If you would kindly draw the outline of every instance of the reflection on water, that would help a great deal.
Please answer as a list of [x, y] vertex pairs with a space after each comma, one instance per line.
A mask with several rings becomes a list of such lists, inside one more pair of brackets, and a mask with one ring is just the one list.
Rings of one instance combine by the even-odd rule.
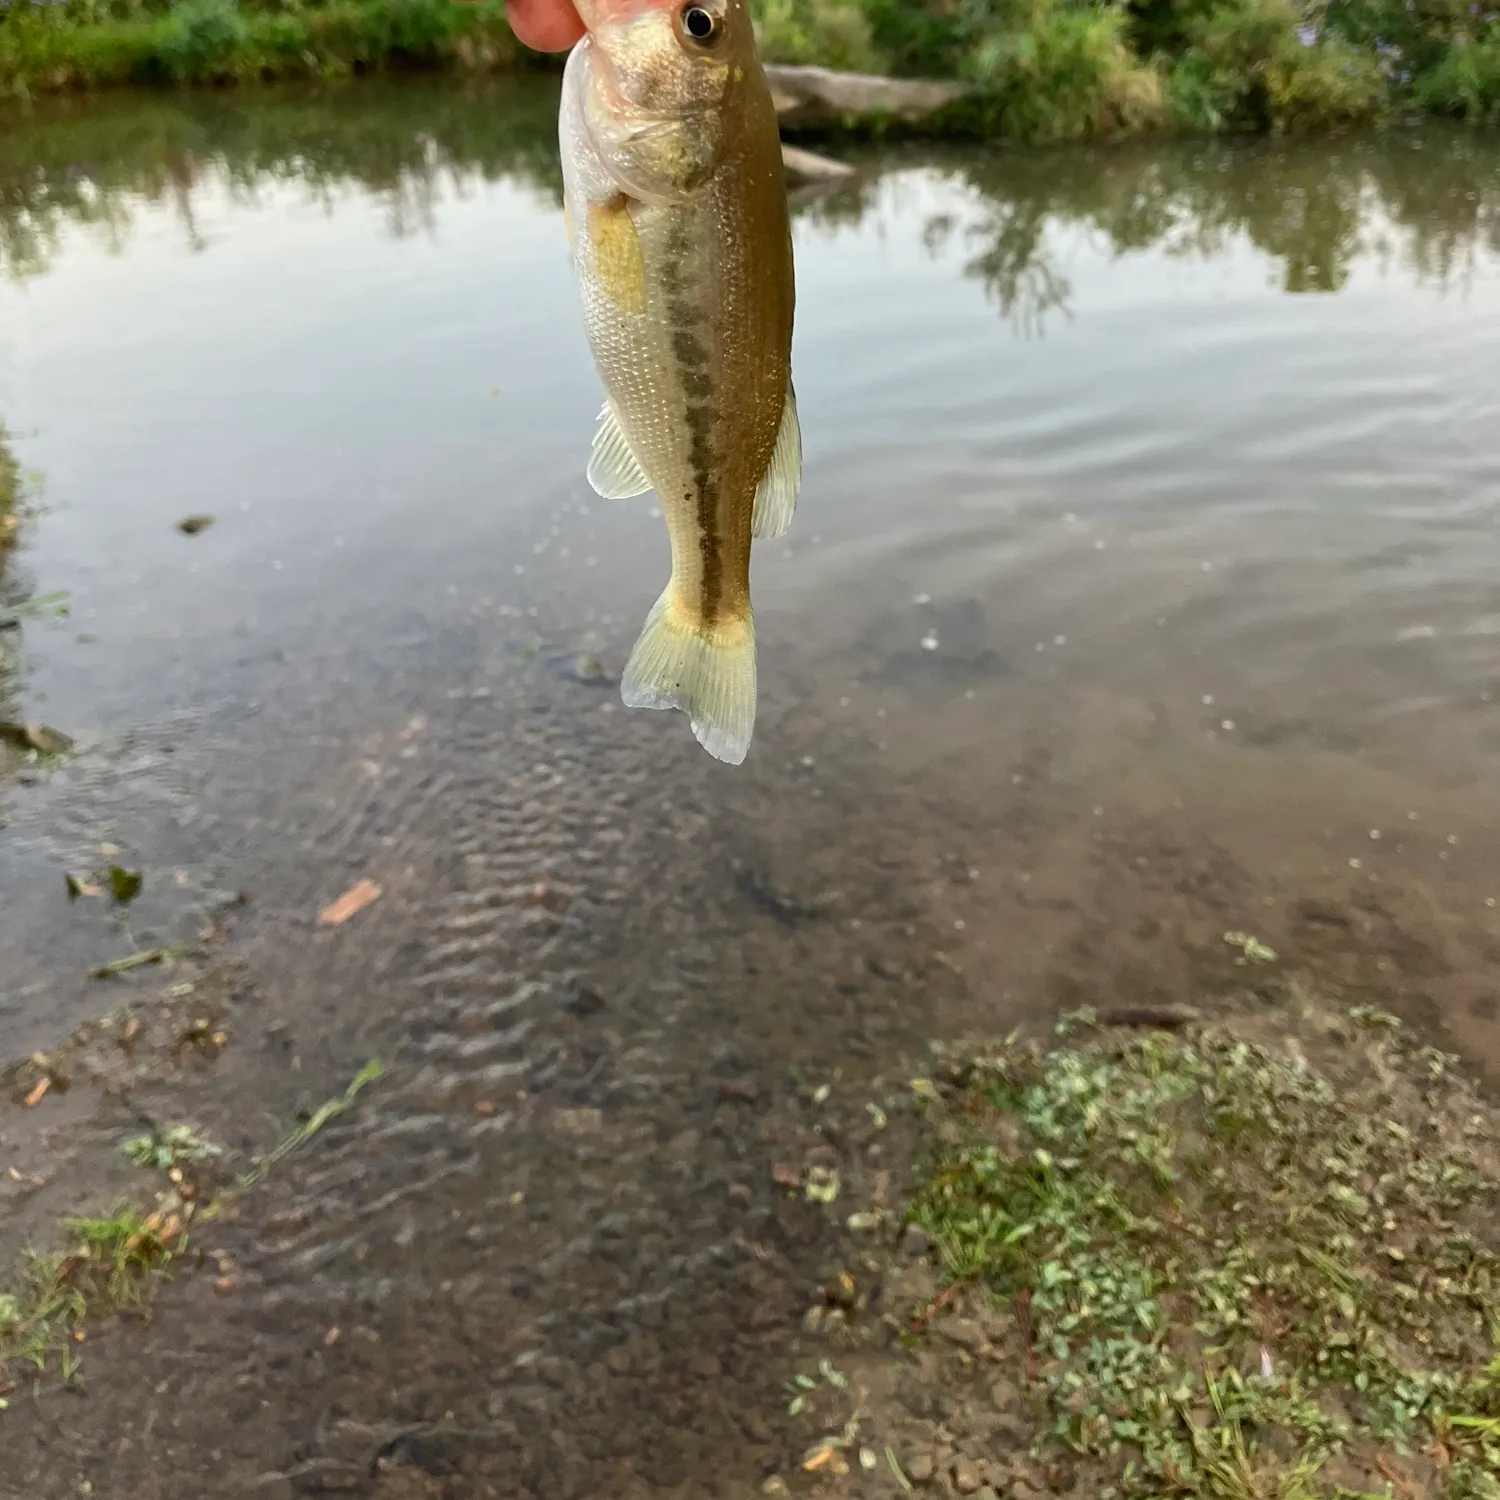
[[[1400, 135], [1290, 144], [1196, 142], [1023, 153], [1010, 150], [906, 153], [905, 164], [924, 160], [973, 193], [985, 211], [962, 229], [968, 273], [982, 280], [1005, 314], [1029, 326], [1069, 302], [1070, 285], [1050, 254], [1048, 236], [1060, 227], [1085, 228], [1116, 254], [1153, 249], [1182, 257], [1212, 258], [1239, 237], [1276, 262], [1287, 293], [1338, 291], [1361, 255], [1399, 261], [1418, 281], [1448, 284], [1472, 274], [1479, 254], [1500, 250], [1500, 159], [1486, 138], [1469, 133], [1414, 132]], [[395, 236], [430, 230], [443, 187], [460, 192], [504, 178], [522, 180], [560, 203], [555, 87], [544, 79], [445, 90], [382, 88], [375, 100], [278, 93], [249, 107], [235, 98], [135, 99], [44, 106], [33, 121], [0, 137], [0, 270], [14, 278], [44, 271], [65, 222], [91, 226], [113, 249], [124, 249], [138, 203], [171, 203], [188, 243], [198, 246], [193, 191], [207, 179], [223, 178], [243, 203], [272, 183], [294, 181], [325, 206], [350, 185], [381, 197]], [[795, 195], [795, 211], [807, 222], [829, 228], [857, 225], [879, 196], [868, 177], [841, 188]], [[929, 242], [940, 246], [958, 228], [951, 216], [937, 214], [924, 227]]]

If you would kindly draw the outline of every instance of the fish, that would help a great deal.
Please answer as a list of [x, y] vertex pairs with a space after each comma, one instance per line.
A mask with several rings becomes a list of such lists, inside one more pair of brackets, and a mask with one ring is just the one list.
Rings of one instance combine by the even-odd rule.
[[566, 59], [559, 116], [565, 218], [586, 336], [606, 396], [586, 466], [590, 487], [603, 498], [627, 499], [655, 490], [667, 528], [672, 560], [670, 579], [649, 614], [621, 677], [620, 694], [628, 707], [681, 710], [707, 753], [732, 765], [744, 762], [753, 736], [757, 702], [756, 639], [749, 580], [752, 539], [781, 536], [792, 524], [802, 478], [802, 440], [791, 370], [795, 293], [792, 237], [776, 112], [744, 0], [576, 0], [586, 31]]

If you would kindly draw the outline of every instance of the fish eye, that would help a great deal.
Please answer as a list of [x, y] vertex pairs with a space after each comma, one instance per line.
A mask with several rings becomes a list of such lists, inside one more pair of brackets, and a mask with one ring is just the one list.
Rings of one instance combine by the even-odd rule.
[[711, 45], [718, 37], [722, 28], [718, 17], [701, 5], [689, 4], [681, 11], [681, 22], [684, 33], [691, 40], [701, 46]]

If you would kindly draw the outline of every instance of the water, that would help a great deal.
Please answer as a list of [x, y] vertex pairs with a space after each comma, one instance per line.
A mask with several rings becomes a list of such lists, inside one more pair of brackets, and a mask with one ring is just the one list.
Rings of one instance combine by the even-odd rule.
[[[218, 920], [240, 977], [222, 1002], [232, 1043], [214, 1069], [141, 1079], [132, 1105], [191, 1115], [242, 1150], [265, 1143], [264, 1115], [328, 1098], [370, 1054], [394, 1060], [368, 1107], [278, 1174], [224, 1240], [237, 1285], [221, 1296], [205, 1274], [173, 1290], [149, 1333], [104, 1342], [90, 1357], [92, 1399], [53, 1424], [15, 1415], [10, 1482], [29, 1493], [180, 1494], [223, 1478], [274, 1494], [745, 1495], [788, 1456], [780, 1383], [808, 1350], [800, 1312], [842, 1253], [832, 1227], [859, 1190], [894, 1193], [862, 1101], [918, 1069], [928, 1037], [994, 1030], [1071, 1005], [1193, 1000], [1242, 983], [1225, 930], [1253, 930], [1305, 981], [1408, 1014], [1485, 1068], [1500, 1061], [1496, 708], [1500, 147], [1478, 135], [1017, 152], [892, 151], [862, 156], [855, 186], [798, 200], [796, 372], [808, 461], [796, 527], [755, 557], [763, 705], [749, 764], [734, 772], [703, 757], [680, 718], [631, 712], [575, 670], [583, 653], [616, 675], [667, 567], [653, 502], [597, 502], [581, 478], [599, 392], [578, 324], [557, 195], [550, 83], [473, 89], [426, 83], [331, 93], [69, 102], [11, 123], [0, 142], [0, 411], [21, 464], [45, 482], [12, 579], [70, 602], [66, 619], [24, 619], [12, 698], [86, 747], [64, 771], [5, 793], [0, 1055], [51, 1046], [76, 1023], [169, 983], [148, 972], [105, 994], [86, 967]], [[27, 1234], [71, 1206], [130, 1119], [87, 1086], [0, 1127], [19, 1163], [75, 1162], [45, 1189], [3, 1186]], [[99, 902], [66, 902], [61, 872], [99, 862], [104, 844], [149, 873], [126, 935]], [[776, 1187], [772, 1164], [834, 1157], [852, 1190], [825, 1211]], [[366, 875], [385, 893], [344, 929], [317, 928], [319, 908]], [[140, 1358], [162, 1373], [149, 1392], [125, 1375]]]

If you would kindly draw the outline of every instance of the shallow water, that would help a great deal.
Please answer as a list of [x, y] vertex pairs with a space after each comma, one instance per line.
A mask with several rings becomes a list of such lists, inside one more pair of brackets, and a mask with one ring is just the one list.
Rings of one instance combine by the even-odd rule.
[[[153, 1398], [120, 1379], [130, 1351], [104, 1352], [93, 1403], [25, 1431], [14, 1480], [144, 1497], [220, 1473], [290, 1495], [335, 1476], [391, 1496], [390, 1457], [459, 1494], [738, 1493], [779, 1462], [778, 1398], [836, 1217], [772, 1188], [773, 1158], [874, 1145], [809, 1102], [820, 1077], [856, 1118], [875, 1079], [908, 1077], [931, 1035], [991, 1030], [1065, 1004], [1187, 1000], [1243, 982], [1224, 931], [1252, 930], [1309, 982], [1412, 1014], [1486, 1068], [1500, 1062], [1500, 848], [1490, 787], [1500, 735], [1496, 513], [1500, 500], [1500, 142], [1454, 133], [1316, 143], [868, 154], [854, 187], [798, 199], [796, 372], [808, 463], [796, 528], [755, 560], [763, 707], [749, 764], [735, 772], [705, 758], [679, 718], [629, 712], [574, 669], [581, 652], [616, 674], [666, 571], [666, 536], [650, 502], [597, 502], [581, 478], [599, 392], [578, 325], [557, 195], [551, 85], [439, 86], [51, 105], [0, 136], [0, 413], [39, 499], [12, 580], [69, 599], [66, 619], [24, 618], [12, 698], [86, 747], [50, 780], [10, 787], [0, 851], [0, 1056], [44, 1047], [113, 1001], [83, 971], [138, 944], [184, 936], [243, 889], [231, 943], [250, 976], [208, 1110], [224, 1139], [252, 1141], [263, 1112], [327, 1096], [372, 1052], [398, 1061], [370, 1108], [267, 1190], [268, 1208], [236, 1232], [246, 1291], [227, 1305], [196, 1282], [173, 1296], [148, 1338], [166, 1373]], [[108, 844], [149, 872], [128, 933], [61, 883]], [[366, 874], [385, 888], [378, 906], [335, 932], [314, 926], [317, 909]], [[468, 1436], [434, 1457], [413, 1433], [450, 1410]], [[22, 1152], [38, 1118], [17, 1114], [0, 1135]]]

